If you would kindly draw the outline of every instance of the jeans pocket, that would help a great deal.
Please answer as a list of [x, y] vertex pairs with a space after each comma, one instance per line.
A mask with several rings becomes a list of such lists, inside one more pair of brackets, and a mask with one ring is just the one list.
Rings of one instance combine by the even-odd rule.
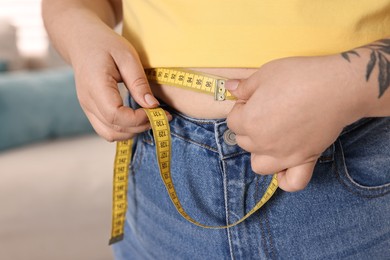
[[[361, 147], [361, 149], [356, 149], [352, 152], [344, 149], [341, 141], [339, 139], [337, 142], [335, 166], [337, 175], [342, 184], [350, 191], [355, 194], [364, 197], [373, 198], [382, 196], [390, 192], [390, 157], [380, 149], [371, 149], [368, 147]], [[390, 149], [389, 147], [384, 149]]]

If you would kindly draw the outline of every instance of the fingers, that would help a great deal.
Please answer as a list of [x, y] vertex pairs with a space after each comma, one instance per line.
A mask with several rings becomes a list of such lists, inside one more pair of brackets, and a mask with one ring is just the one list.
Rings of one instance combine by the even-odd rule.
[[229, 113], [227, 117], [227, 124], [228, 128], [234, 132], [237, 136], [242, 135], [246, 135], [246, 128], [244, 127], [246, 123], [246, 120], [250, 120], [244, 115], [247, 115], [244, 110], [245, 110], [245, 106], [246, 102], [241, 100], [237, 101], [236, 102], [232, 109]]
[[99, 135], [105, 139], [110, 142], [125, 140], [127, 140], [133, 138], [136, 133], [140, 133], [149, 129], [150, 128], [150, 124], [148, 122], [142, 125], [135, 127], [129, 128], [125, 128], [117, 126], [114, 127], [111, 125], [104, 124], [95, 114], [88, 112], [86, 112], [86, 114], [93, 127], [97, 133]]
[[[110, 123], [98, 112], [93, 112], [85, 110], [86, 115], [97, 133], [106, 140], [111, 142], [116, 141], [126, 140], [134, 137], [134, 135], [145, 131], [151, 128], [150, 123], [146, 115], [146, 114], [142, 108], [135, 110], [123, 106], [118, 109], [119, 112], [123, 109], [129, 110], [129, 113], [134, 117], [130, 117], [122, 123], [119, 121], [114, 124]], [[168, 114], [170, 113], [165, 110], [168, 120], [172, 120], [172, 115]], [[118, 113], [117, 119], [121, 117], [120, 112]], [[145, 121], [142, 120], [145, 116]], [[139, 121], [139, 123], [136, 122]]]
[[288, 169], [280, 172], [278, 174], [278, 184], [280, 188], [284, 190], [289, 192], [293, 192], [301, 190], [305, 188], [309, 182], [312, 176], [316, 162], [311, 162], [304, 164], [294, 167]]
[[274, 174], [283, 170], [286, 169], [286, 165], [284, 161], [281, 161], [271, 156], [265, 155], [257, 155], [253, 153], [251, 153], [251, 164], [252, 170], [256, 173], [264, 175]]
[[143, 109], [134, 110], [123, 105], [123, 101], [118, 88], [118, 82], [123, 81], [133, 97], [141, 106], [149, 108], [158, 106], [158, 101], [153, 97], [144, 72], [137, 55], [128, 51], [124, 52], [118, 48], [117, 53], [105, 56], [97, 63], [96, 68], [91, 66], [94, 70], [78, 74], [79, 88], [79, 99], [82, 107], [94, 128], [97, 133], [108, 141], [117, 141], [130, 138], [137, 134], [150, 128], [149, 120]]
[[91, 40], [88, 51], [84, 52], [73, 59], [72, 63], [75, 70], [75, 77], [77, 93], [80, 104], [97, 133], [109, 141], [113, 141], [127, 139], [140, 132], [144, 131], [150, 127], [147, 116], [142, 109], [134, 110], [123, 105], [123, 101], [118, 88], [118, 82], [123, 81], [137, 103], [144, 108], [152, 108], [158, 106], [158, 102], [153, 96], [144, 72], [143, 67], [135, 50], [124, 38], [111, 31], [107, 32], [105, 31], [97, 35], [98, 41]]
[[151, 108], [158, 107], [159, 103], [152, 93], [142, 65], [137, 54], [130, 45], [132, 52], [127, 55], [120, 54], [116, 55], [114, 53], [113, 57], [120, 73], [121, 77], [132, 96], [137, 103], [141, 106], [147, 108]]
[[100, 113], [96, 113], [97, 117], [106, 124], [115, 126], [115, 125], [123, 127], [133, 127], [142, 125], [149, 121], [145, 113], [142, 109], [134, 110], [130, 108], [123, 105], [123, 102], [116, 85], [110, 85], [106, 85], [99, 88], [99, 93], [93, 93], [92, 99], [95, 101], [96, 109]]
[[258, 86], [257, 85], [255, 81], [250, 78], [246, 79], [238, 80], [235, 79], [229, 80], [226, 81], [225, 88], [230, 92], [239, 100], [248, 100], [252, 95]]
[[249, 136], [239, 135], [236, 134], [236, 139], [237, 145], [241, 147], [243, 149], [248, 152], [253, 153], [259, 152], [258, 146], [255, 145], [255, 144]]
[[[80, 103], [89, 120], [97, 133], [108, 141], [116, 141], [125, 140], [131, 138], [136, 134], [144, 131], [150, 128], [150, 124], [147, 116], [145, 112], [142, 108], [134, 110], [123, 105], [122, 97], [120, 96], [116, 81], [103, 82], [103, 80], [96, 80], [98, 81], [88, 89], [93, 89], [86, 92], [84, 91], [80, 91], [84, 93], [79, 95]], [[168, 121], [171, 119], [171, 115], [167, 112]]]
[[251, 153], [251, 167], [254, 172], [259, 174], [266, 175], [278, 173], [278, 179], [279, 187], [284, 190], [289, 192], [293, 192], [301, 190], [305, 188], [309, 182], [312, 176], [316, 162], [317, 161], [313, 161], [296, 166], [288, 168], [288, 165], [284, 162], [275, 158], [271, 156], [261, 155], [261, 156]]

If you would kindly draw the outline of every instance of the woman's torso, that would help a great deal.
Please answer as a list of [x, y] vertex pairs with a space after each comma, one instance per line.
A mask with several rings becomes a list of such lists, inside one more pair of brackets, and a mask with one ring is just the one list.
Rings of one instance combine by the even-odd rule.
[[[333, 1], [311, 0], [276, 0], [272, 1], [256, 0], [230, 1], [217, 0], [211, 1], [202, 0], [195, 3], [177, 0], [148, 0], [123, 0], [123, 35], [136, 48], [144, 68], [163, 67], [179, 67], [214, 68], [200, 70], [229, 78], [246, 78], [262, 65], [272, 60], [294, 56], [314, 56], [338, 53], [366, 44], [390, 35], [390, 4], [388, 0], [354, 0], [352, 9], [350, 1], [338, 0]], [[155, 95], [174, 108], [193, 117], [214, 118], [225, 117], [233, 105], [231, 101], [216, 102], [209, 96], [171, 87], [153, 87]], [[228, 69], [230, 68], [253, 68], [251, 69]]]

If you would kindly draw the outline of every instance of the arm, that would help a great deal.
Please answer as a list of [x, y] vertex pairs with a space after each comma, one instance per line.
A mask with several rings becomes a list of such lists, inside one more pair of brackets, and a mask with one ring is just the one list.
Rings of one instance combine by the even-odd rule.
[[362, 100], [362, 109], [365, 117], [390, 116], [390, 96], [389, 92], [390, 84], [390, 38], [387, 38], [373, 43], [350, 51], [344, 52], [341, 54], [342, 58], [349, 62], [352, 69], [354, 68], [360, 76], [358, 80], [365, 81], [365, 87], [361, 90], [365, 94]]
[[390, 116], [390, 43], [387, 39], [340, 54], [318, 57], [293, 57], [272, 61], [262, 67], [248, 79], [240, 81], [234, 80], [227, 82], [226, 87], [239, 99], [228, 116], [228, 125], [237, 135], [236, 139], [240, 146], [251, 153], [251, 164], [254, 171], [261, 174], [267, 174], [278, 173], [279, 186], [286, 191], [296, 191], [304, 188], [310, 180], [315, 164], [321, 153], [335, 141], [344, 127], [364, 117], [385, 116]]
[[123, 81], [134, 99], [143, 107], [149, 108], [157, 106], [158, 102], [153, 96], [144, 73], [143, 68], [136, 52], [132, 45], [116, 33], [112, 29], [122, 18], [121, 0], [42, 0], [42, 14], [47, 31], [54, 45], [60, 53], [72, 66], [75, 72], [76, 89], [81, 106], [97, 133], [109, 141], [124, 140], [132, 137], [136, 134], [149, 128], [147, 117], [142, 109], [134, 110], [124, 106], [116, 84]]
[[121, 1], [115, 0], [97, 0], [93, 1], [85, 0], [42, 0], [42, 14], [45, 25], [52, 42], [67, 62], [71, 62], [71, 58], [76, 55], [75, 53], [79, 48], [81, 43], [80, 38], [84, 38], [91, 34], [101, 30], [111, 31], [112, 28], [119, 23], [122, 18], [122, 10]]

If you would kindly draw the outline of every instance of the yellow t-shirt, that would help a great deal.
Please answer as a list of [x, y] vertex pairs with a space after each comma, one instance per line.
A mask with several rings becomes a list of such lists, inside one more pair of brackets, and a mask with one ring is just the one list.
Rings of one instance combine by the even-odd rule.
[[137, 50], [144, 67], [258, 67], [271, 60], [291, 56], [301, 56], [324, 55], [345, 51], [363, 45], [390, 35], [390, 0], [235, 0], [199, 0], [195, 1], [177, 0], [123, 0], [124, 17], [123, 36], [131, 42]]

